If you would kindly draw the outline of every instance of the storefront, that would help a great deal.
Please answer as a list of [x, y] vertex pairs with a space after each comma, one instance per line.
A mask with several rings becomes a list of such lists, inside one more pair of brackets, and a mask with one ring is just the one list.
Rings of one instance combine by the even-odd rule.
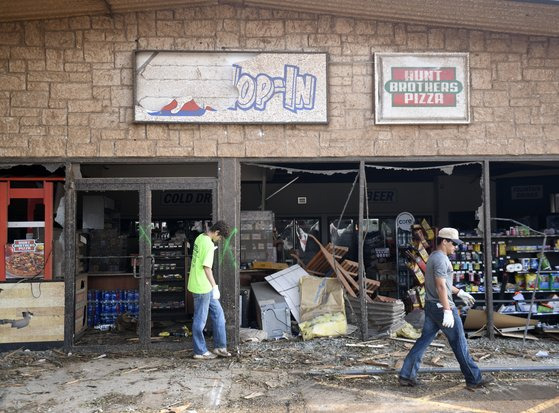
[[[4, 260], [10, 273], [0, 293], [0, 319], [11, 320], [32, 316], [25, 328], [12, 328], [5, 322], [1, 345], [64, 342], [65, 348], [183, 346], [177, 326], [187, 324], [193, 308], [184, 287], [193, 238], [218, 216], [237, 230], [217, 264], [231, 343], [238, 343], [243, 290], [253, 282], [243, 229], [243, 213], [254, 211], [273, 213], [275, 261], [291, 264], [311, 259], [316, 247], [299, 235], [313, 235], [324, 245], [332, 241], [348, 246], [348, 260], [359, 263], [359, 284], [368, 278], [380, 281], [382, 294], [402, 298], [411, 282], [400, 274], [396, 216], [410, 212], [418, 225], [424, 219], [431, 227], [456, 226], [479, 247], [479, 258], [456, 259], [466, 266], [461, 282], [490, 307], [510, 304], [511, 294], [498, 268], [473, 263], [499, 261], [491, 242], [507, 241], [517, 253], [542, 241], [545, 231], [552, 273], [554, 266], [557, 203], [559, 46], [557, 28], [547, 21], [559, 12], [555, 5], [527, 4], [534, 16], [506, 27], [524, 11], [515, 4], [496, 22], [487, 21], [480, 8], [478, 24], [446, 28], [449, 23], [425, 16], [412, 23], [403, 15], [387, 17], [312, 9], [305, 12], [220, 4], [209, 6], [159, 9], [155, 11], [114, 9], [112, 15], [59, 15], [47, 21], [4, 16], [1, 25], [0, 59], [5, 70], [0, 74], [1, 223]], [[416, 59], [441, 59], [455, 68], [448, 71], [397, 71]], [[39, 267], [18, 274], [13, 264], [15, 252], [32, 258], [30, 265]], [[242, 95], [230, 106], [231, 92], [223, 65], [234, 67], [234, 84]], [[171, 67], [180, 67], [192, 92], [184, 96]], [[101, 330], [127, 312], [134, 320], [121, 319], [120, 335]], [[516, 239], [517, 221], [538, 231]], [[426, 106], [431, 110], [411, 119], [405, 109]], [[544, 299], [554, 292], [551, 277], [538, 296]], [[435, 82], [437, 90], [417, 90], [421, 82]], [[492, 285], [505, 287], [495, 296]], [[213, 96], [213, 101], [195, 98]]]

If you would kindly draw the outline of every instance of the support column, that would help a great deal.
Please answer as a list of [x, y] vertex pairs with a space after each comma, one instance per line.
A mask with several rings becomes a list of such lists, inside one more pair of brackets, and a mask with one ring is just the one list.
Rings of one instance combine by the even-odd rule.
[[360, 297], [361, 321], [361, 337], [364, 341], [368, 339], [368, 317], [366, 297], [365, 272], [364, 265], [364, 231], [365, 227], [364, 220], [364, 203], [366, 202], [365, 185], [366, 176], [365, 173], [365, 165], [364, 161], [360, 161], [359, 178], [359, 219], [358, 246], [359, 244], [358, 253], [358, 261], [359, 265], [358, 278], [359, 287], [361, 292]]
[[64, 228], [64, 261], [63, 265], [64, 271], [65, 297], [64, 328], [64, 349], [66, 353], [70, 352], [74, 344], [75, 324], [75, 292], [76, 258], [76, 193], [74, 179], [75, 179], [74, 168], [79, 168], [79, 165], [74, 165], [68, 162], [65, 166], [65, 197]]
[[483, 231], [484, 253], [484, 276], [485, 296], [487, 320], [487, 327], [488, 337], [493, 341], [495, 337], [494, 331], [493, 308], [492, 270], [491, 226], [490, 191], [490, 177], [489, 160], [484, 160], [482, 169], [483, 177], [482, 192], [483, 200]]
[[218, 171], [217, 208], [217, 216], [213, 216], [213, 221], [222, 220], [229, 224], [231, 228], [231, 235], [229, 239], [221, 242], [219, 248], [220, 265], [218, 271], [218, 281], [222, 295], [221, 302], [225, 313], [228, 342], [231, 348], [237, 348], [240, 342], [239, 337], [239, 328], [240, 324], [239, 309], [240, 280], [239, 276], [240, 226], [240, 191], [241, 175], [240, 164], [237, 158], [223, 158], [219, 160]]

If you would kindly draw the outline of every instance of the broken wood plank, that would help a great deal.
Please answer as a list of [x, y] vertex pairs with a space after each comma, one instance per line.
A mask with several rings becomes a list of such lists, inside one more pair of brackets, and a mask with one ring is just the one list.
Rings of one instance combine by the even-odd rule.
[[[416, 341], [416, 340], [401, 338], [397, 338], [389, 337], [390, 340], [400, 341], [408, 343], [415, 343]], [[447, 346], [441, 343], [431, 343], [428, 345], [435, 347], [441, 348], [445, 348]]]
[[361, 375], [355, 374], [357, 375], [340, 375], [336, 376], [337, 378], [346, 380], [347, 379], [355, 379], [368, 378], [371, 376], [364, 374], [359, 374]]
[[363, 360], [362, 362], [365, 364], [374, 366], [387, 368], [391, 368], [391, 366], [387, 363], [377, 361], [369, 359], [370, 360]]
[[382, 344], [373, 345], [371, 344], [357, 343], [348, 343], [344, 345], [347, 347], [356, 347], [375, 348], [383, 348], [386, 346]]
[[254, 392], [242, 397], [245, 399], [251, 399], [262, 396], [265, 394], [261, 392]]

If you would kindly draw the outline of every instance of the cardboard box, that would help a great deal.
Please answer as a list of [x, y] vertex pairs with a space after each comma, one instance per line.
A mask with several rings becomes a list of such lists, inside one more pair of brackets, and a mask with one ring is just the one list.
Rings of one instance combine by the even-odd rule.
[[75, 282], [75, 332], [74, 330], [75, 335], [79, 334], [87, 328], [87, 300], [88, 282], [87, 274], [83, 274], [76, 277]]
[[265, 269], [282, 270], [288, 268], [288, 264], [286, 263], [280, 263], [264, 261], [256, 261], [252, 263], [252, 268], [255, 269]]

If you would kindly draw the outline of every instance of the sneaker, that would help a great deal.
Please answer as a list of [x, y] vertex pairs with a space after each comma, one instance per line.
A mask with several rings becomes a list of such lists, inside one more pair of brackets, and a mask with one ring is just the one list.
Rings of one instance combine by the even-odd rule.
[[488, 375], [489, 376], [483, 376], [480, 382], [475, 384], [466, 384], [466, 387], [469, 389], [478, 389], [484, 387], [493, 382], [494, 382], [494, 378], [492, 376]]
[[213, 351], [214, 356], [224, 357], [227, 358], [232, 356], [230, 352], [228, 352], [226, 348], [215, 348]]
[[204, 352], [206, 353], [200, 354], [194, 354], [193, 358], [199, 360], [207, 360], [214, 359], [218, 356], [208, 351]]
[[410, 379], [402, 377], [398, 377], [398, 381], [400, 385], [400, 386], [411, 387], [415, 387], [419, 385], [421, 383], [416, 379]]

